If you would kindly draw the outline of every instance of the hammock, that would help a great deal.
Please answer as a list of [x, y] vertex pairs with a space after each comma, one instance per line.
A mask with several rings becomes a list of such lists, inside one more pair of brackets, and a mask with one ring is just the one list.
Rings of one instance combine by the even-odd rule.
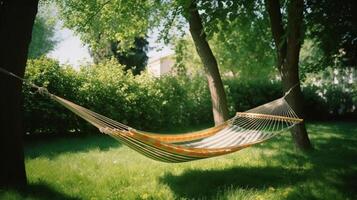
[[157, 134], [138, 130], [99, 114], [53, 94], [49, 93], [46, 88], [39, 87], [12, 73], [0, 68], [0, 71], [20, 79], [26, 83], [38, 89], [39, 93], [49, 96], [53, 100], [59, 103], [100, 130], [100, 132], [104, 133], [112, 137], [126, 145], [132, 149], [152, 159], [164, 162], [175, 163], [184, 162], [213, 157], [232, 153], [255, 144], [263, 142], [269, 139], [303, 121], [295, 113], [286, 101], [285, 98], [296, 85], [291, 88], [283, 97], [244, 112], [237, 112], [234, 117], [219, 125], [205, 130], [181, 134]]
[[244, 112], [238, 112], [235, 116], [224, 123], [215, 127], [196, 132], [181, 134], [157, 134], [148, 132], [140, 131], [111, 119], [52, 94], [47, 94], [54, 100], [70, 110], [96, 127], [102, 132], [116, 139], [136, 151], [148, 157], [158, 161], [174, 163], [191, 161], [218, 156], [234, 152], [269, 139], [303, 121], [295, 113], [283, 97], [263, 105]]

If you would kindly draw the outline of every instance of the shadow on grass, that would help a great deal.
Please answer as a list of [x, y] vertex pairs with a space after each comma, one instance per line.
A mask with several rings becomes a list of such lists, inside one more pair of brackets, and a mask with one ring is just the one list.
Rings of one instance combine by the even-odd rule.
[[117, 148], [123, 145], [114, 139], [108, 136], [101, 135], [97, 135], [93, 136], [89, 135], [90, 136], [61, 137], [46, 139], [42, 139], [30, 141], [26, 141], [25, 150], [26, 157], [32, 159], [40, 156], [44, 156], [50, 158], [57, 156], [64, 153], [72, 153], [85, 152], [97, 149], [101, 151], [106, 151], [112, 148]]
[[[279, 148], [279, 154], [272, 157], [263, 158], [266, 160], [270, 159], [286, 165], [302, 166], [306, 164], [311, 165], [311, 170], [305, 174], [306, 177], [312, 185], [317, 185], [319, 181], [321, 181], [340, 193], [345, 195], [347, 198], [356, 199], [357, 195], [357, 172], [356, 168], [357, 164], [357, 123], [343, 122], [337, 123], [323, 123], [319, 125], [312, 125], [307, 127], [312, 141], [314, 145], [314, 150], [309, 152], [304, 153], [300, 152], [293, 147], [291, 138], [287, 135], [279, 138], [278, 141], [272, 142], [268, 142], [260, 147], [264, 152], [264, 149], [270, 149]], [[308, 199], [319, 198], [318, 194], [322, 195], [319, 187], [312, 186], [304, 192], [300, 191], [292, 192], [287, 199]]]
[[0, 190], [0, 198], [13, 199], [29, 199], [48, 200], [48, 199], [55, 200], [77, 200], [81, 199], [77, 197], [72, 197], [58, 191], [52, 188], [46, 184], [44, 183], [37, 183], [35, 184], [29, 184], [24, 188], [16, 190], [12, 189], [4, 189]]
[[[197, 170], [189, 170], [180, 175], [176, 175], [169, 173], [160, 178], [160, 182], [169, 186], [174, 193], [180, 198], [202, 198], [213, 199], [217, 197], [223, 190], [228, 188], [265, 190], [270, 187], [276, 188], [291, 185], [293, 189], [285, 199], [316, 199], [336, 197], [351, 199], [357, 199], [357, 172], [356, 168], [357, 164], [357, 123], [334, 123], [324, 123], [317, 125], [312, 125], [308, 127], [311, 138], [315, 148], [312, 152], [303, 153], [295, 149], [294, 145], [289, 133], [285, 133], [279, 137], [255, 147], [260, 149], [262, 153], [261, 158], [270, 166], [279, 165], [283, 167], [255, 167], [243, 168], [239, 167], [225, 170], [209, 170], [205, 171]], [[265, 151], [271, 151], [273, 150], [277, 152], [273, 154], [264, 154]]]
[[238, 167], [224, 170], [209, 170], [205, 171], [199, 170], [189, 170], [180, 175], [174, 175], [170, 173], [166, 174], [159, 179], [160, 182], [169, 186], [174, 193], [180, 198], [204, 198], [213, 199], [222, 192], [222, 190], [229, 188], [258, 189], [263, 189], [271, 187], [276, 187], [295, 184], [301, 180], [303, 171], [299, 171], [299, 172], [278, 167], [255, 167], [247, 168]]

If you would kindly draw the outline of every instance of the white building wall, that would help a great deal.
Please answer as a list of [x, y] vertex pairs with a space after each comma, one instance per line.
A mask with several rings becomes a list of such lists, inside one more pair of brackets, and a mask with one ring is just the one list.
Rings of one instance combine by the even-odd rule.
[[147, 68], [147, 69], [153, 76], [158, 77], [171, 72], [172, 69], [175, 63], [174, 57], [171, 55], [166, 56], [162, 57], [149, 61]]
[[169, 57], [166, 57], [162, 59], [161, 60], [161, 75], [169, 73], [172, 69], [173, 65], [174, 67], [175, 61], [171, 58], [173, 57], [167, 56]]
[[149, 63], [147, 67], [148, 70], [153, 76], [158, 77], [161, 75], [161, 64], [160, 60], [156, 60], [154, 61]]

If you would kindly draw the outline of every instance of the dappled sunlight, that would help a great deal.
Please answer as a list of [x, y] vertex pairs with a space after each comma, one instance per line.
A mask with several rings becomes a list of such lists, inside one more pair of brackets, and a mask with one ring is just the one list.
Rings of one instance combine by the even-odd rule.
[[[66, 138], [28, 144], [26, 148], [26, 170], [31, 184], [43, 184], [64, 195], [63, 199], [78, 197], [82, 199], [109, 199], [113, 198], [124, 199], [178, 199], [182, 198], [193, 199], [301, 199], [322, 198], [327, 199], [334, 197], [341, 199], [356, 196], [354, 189], [356, 185], [355, 176], [356, 169], [355, 156], [357, 155], [356, 136], [353, 132], [357, 124], [353, 123], [317, 123], [307, 125], [315, 150], [307, 153], [300, 152], [293, 145], [290, 132], [285, 132], [273, 139], [264, 143], [256, 145], [233, 154], [198, 161], [176, 164], [171, 164], [154, 161], [138, 153], [108, 137], [96, 136], [91, 136], [80, 138]], [[39, 187], [38, 192], [47, 195], [46, 188]], [[54, 195], [60, 197], [59, 193]]]
[[160, 178], [160, 182], [169, 186], [179, 198], [209, 198], [215, 197], [220, 190], [227, 188], [250, 190], [248, 189], [264, 190], [270, 187], [281, 187], [287, 185], [295, 185], [302, 179], [304, 171], [298, 171], [287, 169], [283, 167], [260, 167], [248, 166], [246, 167], [237, 167], [220, 170], [187, 170], [183, 173], [178, 175], [173, 175], [172, 173], [168, 173], [161, 177]]
[[115, 140], [107, 136], [76, 136], [78, 137], [66, 138], [59, 138], [45, 139], [34, 141], [27, 141], [25, 146], [26, 158], [30, 159], [38, 157], [53, 158], [62, 154], [75, 154], [83, 152], [84, 153], [89, 152], [95, 150], [103, 151], [107, 151], [113, 148], [117, 148], [121, 146], [121, 144]]

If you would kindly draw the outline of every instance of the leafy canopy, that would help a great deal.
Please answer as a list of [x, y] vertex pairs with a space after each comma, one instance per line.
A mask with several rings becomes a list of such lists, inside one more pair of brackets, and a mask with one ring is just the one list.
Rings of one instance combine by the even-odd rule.
[[34, 58], [38, 58], [41, 56], [45, 55], [55, 48], [55, 47], [58, 42], [58, 41], [55, 37], [55, 26], [57, 22], [56, 17], [50, 14], [52, 12], [46, 12], [46, 10], [51, 9], [51, 6], [47, 4], [41, 3], [39, 6], [39, 11], [36, 17], [33, 28], [32, 35], [31, 44], [30, 42], [28, 57], [33, 59]]
[[135, 38], [134, 45], [124, 51], [121, 51], [121, 42], [115, 41], [109, 41], [105, 38], [101, 38], [98, 42], [102, 44], [100, 48], [90, 49], [91, 56], [93, 57], [95, 63], [98, 63], [102, 61], [110, 59], [114, 57], [119, 63], [125, 66], [126, 71], [130, 69], [134, 75], [140, 74], [144, 70], [147, 63], [148, 58], [147, 54], [148, 48], [148, 41], [144, 38]]
[[164, 18], [165, 4], [158, 1], [150, 0], [146, 1], [136, 0], [131, 1], [119, 0], [85, 0], [81, 1], [73, 0], [59, 0], [58, 4], [60, 8], [60, 14], [64, 21], [64, 25], [69, 28], [74, 30], [84, 42], [89, 44], [94, 49], [98, 48], [103, 44], [96, 42], [101, 38], [106, 38], [112, 41], [120, 41], [120, 48], [125, 49], [131, 48], [136, 38], [140, 37], [144, 38], [147, 34], [149, 29], [159, 25], [160, 19]]

